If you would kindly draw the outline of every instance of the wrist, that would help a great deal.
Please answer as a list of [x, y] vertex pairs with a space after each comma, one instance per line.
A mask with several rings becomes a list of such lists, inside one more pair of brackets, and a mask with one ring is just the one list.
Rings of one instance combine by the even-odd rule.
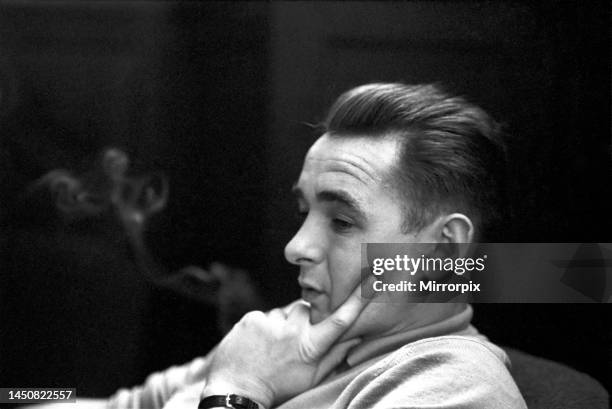
[[260, 405], [252, 400], [240, 395], [230, 394], [225, 395], [214, 395], [208, 396], [200, 400], [197, 409], [222, 409], [226, 408], [245, 409], [263, 409]]
[[259, 405], [260, 409], [266, 409], [271, 408], [273, 401], [273, 397], [268, 388], [266, 388], [256, 382], [251, 380], [236, 382], [215, 379], [207, 382], [201, 394], [200, 399], [214, 395], [226, 395], [231, 394], [245, 397], [253, 401]]

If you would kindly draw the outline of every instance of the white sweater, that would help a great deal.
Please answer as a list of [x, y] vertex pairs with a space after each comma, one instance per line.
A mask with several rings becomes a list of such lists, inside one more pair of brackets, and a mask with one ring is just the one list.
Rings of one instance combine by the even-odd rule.
[[[345, 362], [317, 386], [279, 405], [277, 409], [329, 409], [454, 408], [527, 408], [524, 401], [508, 370], [509, 362], [505, 353], [470, 326], [472, 311], [469, 305], [466, 310], [446, 320], [427, 326], [363, 343], [350, 352]], [[151, 375], [142, 386], [127, 390], [121, 390], [108, 401], [108, 408], [160, 409], [197, 408], [203, 385], [202, 374], [206, 366], [206, 358], [198, 358], [188, 364]]]

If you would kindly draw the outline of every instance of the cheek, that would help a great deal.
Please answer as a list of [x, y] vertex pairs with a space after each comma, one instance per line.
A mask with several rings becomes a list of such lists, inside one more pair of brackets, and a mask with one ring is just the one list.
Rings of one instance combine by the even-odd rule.
[[329, 265], [329, 272], [331, 295], [331, 310], [336, 309], [360, 283], [361, 273], [361, 262], [360, 245], [356, 252], [354, 248], [349, 251], [339, 251], [334, 254], [330, 254], [328, 261]]

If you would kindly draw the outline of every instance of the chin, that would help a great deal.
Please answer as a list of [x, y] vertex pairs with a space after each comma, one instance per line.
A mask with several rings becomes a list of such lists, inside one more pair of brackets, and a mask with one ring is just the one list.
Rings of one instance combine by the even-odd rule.
[[319, 323], [329, 316], [329, 313], [325, 313], [319, 310], [318, 308], [311, 306], [309, 316], [309, 320], [311, 325], [314, 325]]

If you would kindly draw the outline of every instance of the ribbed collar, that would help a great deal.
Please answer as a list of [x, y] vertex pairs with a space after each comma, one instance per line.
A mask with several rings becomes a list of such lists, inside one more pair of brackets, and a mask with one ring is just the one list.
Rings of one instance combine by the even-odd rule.
[[349, 352], [346, 359], [346, 363], [349, 367], [353, 367], [369, 359], [397, 349], [406, 344], [425, 338], [461, 333], [467, 335], [478, 335], [476, 329], [470, 326], [473, 313], [472, 307], [468, 304], [465, 309], [455, 315], [438, 322], [386, 336], [369, 340], [362, 343]]

